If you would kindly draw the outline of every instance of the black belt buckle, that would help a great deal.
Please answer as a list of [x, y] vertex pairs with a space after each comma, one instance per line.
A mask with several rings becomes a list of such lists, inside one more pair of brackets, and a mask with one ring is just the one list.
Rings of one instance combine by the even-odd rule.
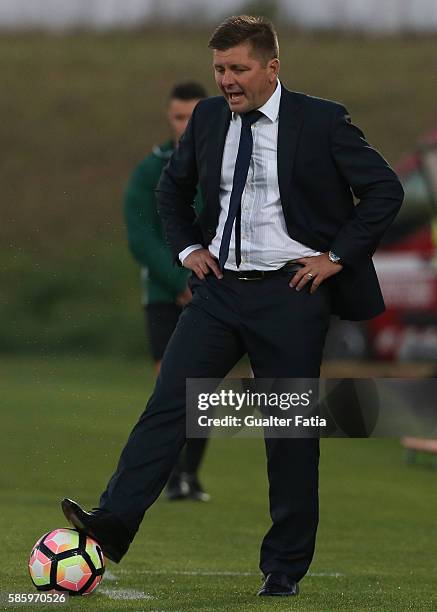
[[239, 275], [237, 276], [238, 280], [260, 280], [264, 278], [265, 274], [263, 270], [250, 270], [248, 274], [248, 272], [243, 272]]
[[250, 281], [263, 279], [266, 275], [264, 271], [258, 271], [255, 270], [251, 271], [245, 271], [247, 272], [242, 271], [241, 273], [237, 275], [238, 280]]

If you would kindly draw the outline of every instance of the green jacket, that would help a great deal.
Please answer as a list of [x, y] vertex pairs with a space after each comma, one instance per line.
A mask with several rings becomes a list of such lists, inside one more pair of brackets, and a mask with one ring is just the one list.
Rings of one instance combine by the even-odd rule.
[[[127, 228], [129, 247], [134, 257], [141, 266], [141, 274], [143, 290], [143, 304], [161, 302], [174, 303], [178, 294], [185, 290], [190, 271], [184, 268], [174, 265], [170, 251], [165, 239], [161, 221], [157, 211], [157, 203], [154, 192], [163, 169], [173, 152], [174, 144], [170, 141], [160, 146], [156, 146], [150, 155], [140, 162], [133, 172], [125, 190], [124, 211]], [[199, 195], [195, 201], [195, 208], [198, 213], [202, 205]]]

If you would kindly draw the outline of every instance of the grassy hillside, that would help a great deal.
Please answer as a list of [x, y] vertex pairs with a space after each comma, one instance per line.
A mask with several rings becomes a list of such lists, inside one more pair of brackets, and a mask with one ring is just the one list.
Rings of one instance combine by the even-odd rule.
[[[210, 65], [210, 53], [206, 46], [209, 32], [147, 30], [136, 34], [46, 36], [38, 34], [0, 37], [0, 64], [5, 86], [0, 101], [0, 109], [3, 120], [0, 130], [3, 163], [0, 172], [3, 188], [2, 207], [6, 217], [0, 228], [0, 238], [26, 249], [37, 247], [39, 251], [63, 252], [66, 244], [123, 241], [120, 211], [121, 192], [133, 165], [167, 134], [161, 106], [173, 81], [194, 77], [204, 83], [212, 94], [216, 93]], [[430, 38], [366, 38], [345, 35], [313, 36], [283, 31], [281, 38], [281, 78], [289, 87], [316, 95], [344, 101], [371, 141], [393, 162], [410, 149], [418, 135], [436, 120], [437, 81], [433, 76], [434, 40]]]
[[[0, 292], [2, 318], [12, 322], [9, 336], [0, 337], [0, 346], [20, 350], [31, 344], [40, 347], [42, 322], [33, 316], [36, 289], [55, 296], [51, 308], [55, 310], [65, 292], [58, 284], [64, 272], [74, 285], [65, 291], [95, 303], [103, 286], [107, 294], [100, 308], [116, 309], [122, 319], [138, 317], [138, 293], [136, 269], [127, 252], [121, 210], [123, 188], [134, 164], [167, 135], [162, 106], [171, 85], [179, 79], [196, 78], [206, 85], [212, 95], [216, 92], [212, 76], [210, 52], [206, 47], [210, 31], [150, 29], [134, 33], [49, 35], [31, 34], [0, 36], [0, 66], [3, 82], [3, 94], [0, 98], [1, 123], [0, 128], [2, 202]], [[435, 40], [430, 37], [367, 37], [340, 34], [318, 35], [285, 30], [281, 32], [281, 78], [288, 87], [343, 101], [369, 138], [393, 164], [412, 147], [418, 136], [436, 120]], [[16, 328], [33, 330], [26, 345], [17, 339]], [[75, 313], [76, 296], [68, 302]], [[50, 311], [43, 312], [50, 326]], [[127, 327], [120, 338], [130, 336]], [[80, 305], [75, 316], [82, 317]]]

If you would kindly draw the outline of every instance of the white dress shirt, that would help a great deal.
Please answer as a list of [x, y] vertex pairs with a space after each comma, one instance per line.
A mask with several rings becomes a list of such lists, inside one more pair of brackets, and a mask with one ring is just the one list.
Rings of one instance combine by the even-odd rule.
[[[264, 113], [252, 127], [253, 150], [246, 182], [241, 201], [241, 263], [238, 269], [235, 262], [235, 222], [232, 232], [228, 258], [225, 265], [225, 269], [246, 271], [251, 270], [270, 270], [279, 269], [288, 261], [321, 254], [309, 247], [294, 240], [288, 234], [280, 199], [277, 168], [277, 151], [279, 108], [281, 95], [281, 85], [279, 79], [276, 89], [267, 102], [257, 110]], [[218, 259], [222, 235], [228, 212], [241, 129], [241, 116], [233, 112], [226, 138], [222, 162], [220, 186], [220, 210], [218, 226], [214, 237], [208, 248], [211, 254]], [[203, 247], [199, 245], [191, 245], [179, 254], [181, 263], [193, 251]]]

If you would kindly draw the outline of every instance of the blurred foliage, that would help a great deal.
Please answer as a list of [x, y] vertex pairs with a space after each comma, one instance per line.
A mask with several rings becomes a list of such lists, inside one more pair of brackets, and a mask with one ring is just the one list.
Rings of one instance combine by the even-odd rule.
[[[195, 78], [206, 86], [212, 96], [216, 94], [207, 42], [211, 31], [189, 28], [148, 28], [141, 31], [98, 34], [76, 32], [61, 36], [38, 33], [0, 35], [0, 66], [2, 77], [0, 140], [0, 180], [2, 185], [0, 237], [1, 248], [0, 277], [0, 351], [46, 351], [67, 350], [136, 353], [145, 349], [137, 266], [128, 253], [121, 210], [124, 185], [137, 162], [149, 152], [152, 146], [165, 140], [168, 135], [163, 106], [173, 82]], [[369, 140], [393, 163], [413, 147], [419, 135], [437, 123], [435, 100], [437, 96], [437, 58], [434, 37], [382, 37], [328, 33], [307, 33], [280, 28], [281, 78], [286, 87], [345, 102], [355, 122], [363, 128]]]
[[86, 252], [72, 253], [62, 260], [40, 261], [28, 254], [23, 253], [18, 256], [2, 255], [0, 302], [0, 317], [3, 323], [0, 327], [0, 353], [26, 352], [46, 355], [65, 353], [77, 355], [88, 352], [131, 357], [146, 354], [147, 342], [139, 299], [139, 283], [136, 271], [123, 247], [113, 245], [111, 249], [104, 248], [90, 254]]

